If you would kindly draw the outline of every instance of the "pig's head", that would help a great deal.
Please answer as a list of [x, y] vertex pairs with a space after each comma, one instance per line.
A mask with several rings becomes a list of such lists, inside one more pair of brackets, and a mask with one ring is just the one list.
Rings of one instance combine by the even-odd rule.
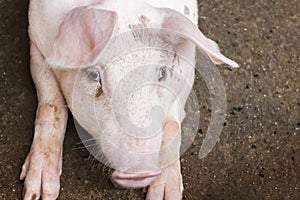
[[[154, 181], [160, 173], [162, 168], [179, 158], [181, 123], [184, 117], [184, 105], [191, 90], [194, 78], [194, 66], [195, 42], [216, 63], [224, 62], [234, 66], [232, 61], [223, 56], [202, 34], [195, 25], [182, 15], [177, 12], [166, 9], [153, 9], [161, 16], [160, 27], [148, 27], [146, 16], [140, 16], [141, 24], [132, 27], [132, 32], [118, 35], [117, 13], [110, 11], [92, 8], [81, 7], [73, 10], [66, 16], [60, 27], [59, 32], [54, 43], [52, 54], [47, 58], [48, 63], [53, 67], [69, 107], [79, 124], [91, 134], [97, 144], [95, 151], [104, 156], [107, 164], [116, 169], [112, 176], [115, 181], [124, 187], [144, 187]], [[189, 35], [191, 40], [187, 39], [179, 34]]]

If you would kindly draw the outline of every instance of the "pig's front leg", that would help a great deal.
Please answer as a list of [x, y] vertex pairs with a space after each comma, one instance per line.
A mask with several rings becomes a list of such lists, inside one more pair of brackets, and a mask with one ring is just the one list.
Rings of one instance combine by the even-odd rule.
[[155, 181], [155, 182], [150, 185], [147, 194], [146, 200], [181, 200], [182, 198], [183, 186], [182, 181], [182, 177], [180, 167], [180, 162], [181, 161], [177, 160], [164, 169], [163, 168], [161, 176]]
[[66, 125], [68, 112], [59, 86], [51, 69], [45, 65], [45, 61], [40, 52], [34, 44], [31, 44], [30, 55], [31, 53], [31, 59], [30, 64], [32, 77], [37, 90], [38, 100], [38, 106], [36, 116], [33, 142], [29, 153], [22, 168], [22, 171], [20, 177], [21, 180], [25, 179], [23, 194], [23, 199], [28, 200], [32, 200], [41, 198], [44, 200], [56, 199], [58, 197], [60, 185], [59, 181], [62, 167], [62, 148]]

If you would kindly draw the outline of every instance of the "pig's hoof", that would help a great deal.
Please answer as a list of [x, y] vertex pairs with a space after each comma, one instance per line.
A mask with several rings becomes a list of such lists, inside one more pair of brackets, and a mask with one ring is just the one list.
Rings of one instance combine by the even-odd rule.
[[61, 157], [60, 153], [55, 155], [51, 155], [40, 152], [35, 152], [31, 151], [27, 157], [25, 162], [22, 168], [22, 171], [20, 177], [21, 181], [25, 179], [23, 193], [23, 200], [35, 200], [40, 199], [41, 196], [43, 200], [53, 200], [58, 198], [60, 185], [59, 181], [61, 170]]
[[160, 177], [154, 182], [149, 186], [147, 194], [146, 200], [181, 200], [182, 198], [183, 187], [182, 180], [182, 176], [180, 170], [180, 165], [179, 161], [176, 161], [168, 167], [164, 169]]

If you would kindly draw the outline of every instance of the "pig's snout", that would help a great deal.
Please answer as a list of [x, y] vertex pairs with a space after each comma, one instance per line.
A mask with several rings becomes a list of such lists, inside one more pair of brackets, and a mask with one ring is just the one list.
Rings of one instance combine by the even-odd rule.
[[[134, 157], [128, 157], [132, 162], [129, 163], [131, 170], [116, 170], [112, 175], [112, 179], [118, 184], [124, 187], [129, 188], [138, 188], [147, 186], [154, 182], [158, 178], [162, 172], [161, 170], [170, 163], [179, 158], [178, 154], [180, 145], [179, 128], [179, 124], [175, 121], [169, 120], [164, 123], [162, 130], [163, 130], [163, 134], [161, 144], [160, 152], [157, 154], [144, 155], [138, 158], [136, 154]], [[160, 164], [164, 164], [161, 166], [155, 166], [156, 156], [159, 156]]]
[[161, 173], [161, 170], [154, 171], [150, 172], [136, 173], [129, 172], [131, 173], [126, 172], [122, 172], [117, 170], [112, 175], [113, 180], [118, 184], [124, 187], [129, 188], [139, 188], [144, 187], [149, 185], [157, 179]]

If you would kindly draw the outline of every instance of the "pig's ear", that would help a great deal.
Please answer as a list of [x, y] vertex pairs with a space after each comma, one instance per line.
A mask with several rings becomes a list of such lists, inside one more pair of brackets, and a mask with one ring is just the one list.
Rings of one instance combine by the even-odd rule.
[[[193, 24], [190, 20], [180, 13], [176, 11], [167, 8], [163, 8], [159, 10], [161, 10], [164, 15], [162, 26], [163, 29], [166, 29], [180, 34], [186, 36], [196, 43], [210, 58], [215, 64], [220, 64], [225, 63], [233, 67], [239, 67], [237, 63], [221, 54], [219, 50], [218, 45], [213, 41], [205, 37], [195, 24]], [[183, 42], [186, 38], [177, 37], [173, 37], [168, 33], [165, 38], [175, 45]]]
[[58, 34], [54, 42], [50, 55], [46, 59], [50, 66], [67, 68], [82, 67], [92, 65], [94, 61], [97, 56], [101, 51], [112, 35], [117, 21], [117, 14], [112, 11], [102, 10], [93, 8], [83, 7], [79, 7], [70, 11], [64, 19], [60, 26]]

